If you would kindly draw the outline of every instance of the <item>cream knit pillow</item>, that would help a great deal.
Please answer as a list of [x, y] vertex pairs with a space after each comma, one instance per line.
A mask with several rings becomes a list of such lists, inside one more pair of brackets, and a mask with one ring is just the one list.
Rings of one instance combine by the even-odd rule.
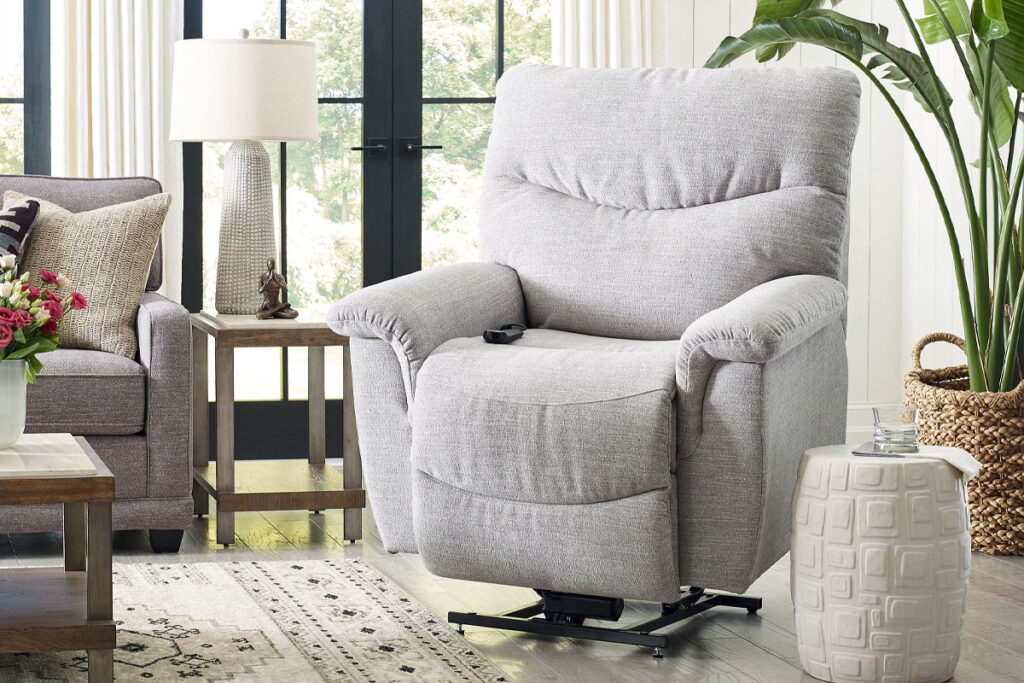
[[[72, 288], [87, 297], [88, 308], [66, 317], [61, 325], [60, 340], [62, 347], [98, 350], [134, 358], [137, 351], [135, 324], [137, 313], [146, 285], [149, 270], [171, 199], [169, 194], [164, 193], [125, 203], [74, 214], [47, 200], [39, 199], [40, 206], [19, 270], [31, 273], [30, 284], [40, 286], [38, 271], [44, 269], [65, 274], [69, 278]], [[27, 196], [8, 190], [3, 197], [3, 207], [22, 201]]]

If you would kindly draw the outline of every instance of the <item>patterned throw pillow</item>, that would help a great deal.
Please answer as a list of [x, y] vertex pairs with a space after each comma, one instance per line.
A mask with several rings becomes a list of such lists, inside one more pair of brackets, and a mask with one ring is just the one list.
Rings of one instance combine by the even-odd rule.
[[25, 199], [0, 211], [0, 255], [14, 255], [19, 262], [24, 252], [24, 245], [31, 232], [33, 224], [39, 210], [39, 202], [33, 199]]
[[[139, 306], [145, 290], [150, 267], [170, 202], [170, 194], [157, 194], [137, 200], [74, 214], [45, 199], [39, 199], [39, 211], [20, 269], [31, 273], [29, 281], [34, 286], [40, 285], [38, 273], [41, 268], [65, 274], [89, 303], [89, 307], [69, 317], [62, 323], [60, 337], [61, 347], [98, 350], [133, 358], [137, 351], [135, 324]], [[7, 191], [3, 197], [5, 207], [29, 199], [15, 191]]]

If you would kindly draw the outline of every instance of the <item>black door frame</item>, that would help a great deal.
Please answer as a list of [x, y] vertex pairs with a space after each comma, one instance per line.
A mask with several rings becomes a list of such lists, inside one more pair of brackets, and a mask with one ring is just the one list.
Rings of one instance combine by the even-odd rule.
[[395, 50], [394, 76], [392, 106], [394, 124], [392, 146], [394, 150], [393, 173], [394, 180], [392, 201], [394, 208], [392, 230], [392, 277], [419, 271], [421, 267], [422, 223], [422, 152], [405, 149], [399, 141], [420, 140], [422, 133], [422, 0], [399, 0], [396, 4], [393, 35], [400, 48]]
[[394, 0], [364, 0], [363, 45], [363, 124], [362, 141], [365, 146], [369, 139], [380, 140], [388, 148], [384, 153], [363, 152], [362, 237], [363, 265], [363, 283], [366, 287], [395, 277], [392, 255], [395, 243], [392, 227], [395, 215], [392, 199], [394, 195], [393, 161], [396, 151], [392, 143], [394, 122], [393, 98], [394, 94], [395, 11]]

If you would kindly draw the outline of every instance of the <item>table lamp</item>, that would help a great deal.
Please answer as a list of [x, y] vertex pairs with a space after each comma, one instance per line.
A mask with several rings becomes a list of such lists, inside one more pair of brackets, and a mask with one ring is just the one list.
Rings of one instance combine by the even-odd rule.
[[219, 240], [215, 303], [218, 313], [254, 314], [261, 304], [258, 282], [269, 258], [276, 257], [270, 158], [261, 141], [313, 141], [319, 139], [314, 44], [306, 41], [250, 39], [243, 29], [240, 39], [190, 39], [175, 42], [170, 133], [172, 141], [232, 141], [224, 166], [224, 189]]

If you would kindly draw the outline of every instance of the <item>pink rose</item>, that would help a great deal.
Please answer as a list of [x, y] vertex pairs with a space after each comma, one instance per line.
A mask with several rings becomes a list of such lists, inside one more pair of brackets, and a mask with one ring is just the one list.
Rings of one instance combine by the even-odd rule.
[[8, 308], [0, 307], [0, 323], [9, 325], [13, 324], [14, 320], [14, 311]]
[[38, 299], [41, 293], [40, 289], [30, 285], [24, 284], [24, 289], [28, 294], [29, 299], [32, 300]]
[[41, 311], [44, 311], [49, 314], [50, 319], [55, 321], [61, 318], [64, 314], [64, 310], [58, 302], [48, 300], [41, 303], [40, 306]]
[[55, 335], [58, 330], [58, 324], [56, 320], [51, 319], [44, 323], [41, 329], [44, 335], [51, 336]]
[[13, 341], [13, 334], [10, 326], [6, 325], [0, 324], [0, 348], [5, 348]]
[[71, 305], [74, 310], [81, 310], [87, 308], [87, 302], [85, 297], [81, 294], [77, 292], [72, 292], [69, 296], [71, 301]]
[[51, 301], [59, 303], [62, 301], [62, 297], [61, 297], [54, 292], [49, 290], [45, 290], [47, 291], [43, 292], [44, 296], [47, 301]]
[[56, 277], [56, 285], [58, 290], [62, 290], [66, 288], [70, 285], [70, 280], [62, 273], [58, 273]]
[[13, 312], [13, 328], [22, 329], [32, 324], [33, 318], [26, 310], [18, 310]]
[[51, 271], [43, 269], [42, 268], [39, 272], [40, 277], [43, 282], [49, 284], [55, 284], [57, 281], [57, 275]]

